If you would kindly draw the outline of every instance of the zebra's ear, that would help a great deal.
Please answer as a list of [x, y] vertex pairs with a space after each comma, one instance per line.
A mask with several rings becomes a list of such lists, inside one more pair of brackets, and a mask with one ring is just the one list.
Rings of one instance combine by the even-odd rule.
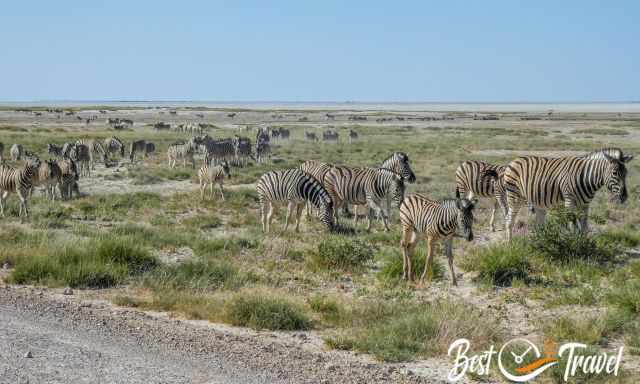
[[622, 160], [620, 160], [624, 163], [626, 163], [632, 160], [633, 160], [634, 156], [635, 155], [623, 155]]
[[456, 188], [456, 195], [455, 195], [457, 200], [460, 200], [460, 192], [458, 188]]

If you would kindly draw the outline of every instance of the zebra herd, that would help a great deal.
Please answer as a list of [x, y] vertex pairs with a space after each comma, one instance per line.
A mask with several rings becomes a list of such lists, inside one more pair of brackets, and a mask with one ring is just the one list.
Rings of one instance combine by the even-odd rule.
[[323, 226], [331, 232], [339, 232], [338, 213], [341, 207], [354, 205], [354, 227], [358, 225], [357, 207], [363, 205], [369, 209], [367, 231], [374, 215], [381, 218], [387, 231], [391, 205], [398, 208], [401, 226], [401, 246], [403, 257], [403, 279], [412, 280], [411, 260], [420, 236], [427, 239], [427, 260], [420, 281], [431, 276], [434, 243], [443, 241], [453, 284], [457, 285], [453, 262], [452, 238], [459, 235], [469, 242], [473, 240], [473, 211], [477, 203], [477, 196], [494, 199], [490, 223], [491, 231], [495, 230], [495, 213], [498, 207], [502, 207], [507, 241], [511, 241], [514, 220], [522, 206], [526, 204], [536, 213], [536, 224], [543, 224], [547, 209], [562, 204], [567, 208], [577, 211], [574, 225], [577, 230], [586, 231], [589, 205], [598, 190], [606, 186], [613, 202], [623, 204], [628, 198], [626, 183], [626, 164], [633, 159], [633, 155], [625, 154], [618, 148], [607, 148], [578, 156], [552, 157], [530, 156], [520, 157], [505, 165], [495, 165], [480, 161], [464, 161], [456, 170], [455, 198], [435, 200], [421, 193], [405, 195], [405, 183], [413, 183], [416, 179], [405, 153], [395, 152], [378, 167], [359, 167], [337, 166], [316, 161], [307, 161], [295, 169], [268, 172], [261, 176], [256, 187], [260, 204], [260, 213], [263, 231], [269, 232], [275, 205], [286, 204], [285, 232], [295, 215], [297, 232], [304, 204], [308, 204], [307, 214], [314, 206]]

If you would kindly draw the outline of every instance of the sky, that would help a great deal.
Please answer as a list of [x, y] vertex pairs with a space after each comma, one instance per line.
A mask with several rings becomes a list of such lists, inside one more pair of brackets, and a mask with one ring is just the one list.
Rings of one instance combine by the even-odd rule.
[[555, 102], [640, 101], [640, 1], [374, 1], [293, 1], [161, 1], [64, 1], [22, 1], [4, 1], [0, 11], [0, 101], [84, 100], [308, 101], [417, 102]]

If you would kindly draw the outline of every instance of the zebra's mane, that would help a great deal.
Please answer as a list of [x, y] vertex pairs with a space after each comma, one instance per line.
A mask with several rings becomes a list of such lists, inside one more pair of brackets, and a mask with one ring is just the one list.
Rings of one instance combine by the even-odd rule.
[[623, 151], [619, 148], [605, 148], [588, 153], [584, 155], [578, 156], [579, 158], [588, 159], [601, 159], [605, 158], [605, 154], [618, 160], [622, 160], [623, 156]]

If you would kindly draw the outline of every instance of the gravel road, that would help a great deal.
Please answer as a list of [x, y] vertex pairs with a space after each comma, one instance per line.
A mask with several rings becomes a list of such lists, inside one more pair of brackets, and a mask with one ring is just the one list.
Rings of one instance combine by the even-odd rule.
[[63, 296], [49, 290], [6, 286], [0, 288], [0, 383], [230, 383], [400, 383], [439, 382], [443, 381], [404, 375], [397, 369], [345, 358], [339, 354], [309, 352], [301, 347], [266, 342], [251, 337], [226, 333], [192, 325], [183, 321], [149, 315], [142, 312], [117, 308], [98, 302], [83, 302], [72, 296]]

